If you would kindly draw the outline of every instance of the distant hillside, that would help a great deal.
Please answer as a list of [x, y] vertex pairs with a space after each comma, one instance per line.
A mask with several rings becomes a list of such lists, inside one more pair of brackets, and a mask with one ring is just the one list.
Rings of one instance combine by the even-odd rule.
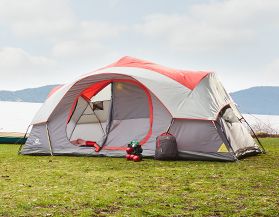
[[48, 85], [42, 87], [25, 89], [16, 91], [0, 91], [0, 101], [4, 101], [23, 102], [29, 102], [40, 103], [44, 102], [47, 97], [49, 93], [56, 85]]
[[279, 87], [274, 87], [265, 86], [261, 87], [254, 87], [232, 93], [231, 94], [232, 97], [238, 105], [242, 113], [260, 114], [273, 115], [279, 115]]

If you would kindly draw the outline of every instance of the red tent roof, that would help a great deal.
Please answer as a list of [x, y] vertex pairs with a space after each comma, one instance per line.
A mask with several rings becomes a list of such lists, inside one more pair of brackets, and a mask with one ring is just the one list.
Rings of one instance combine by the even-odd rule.
[[122, 58], [116, 62], [104, 68], [117, 67], [134, 67], [147, 69], [164, 75], [180, 83], [190, 89], [193, 90], [205, 76], [207, 76], [209, 72], [199, 71], [190, 71], [173, 69], [150, 62], [143, 60], [138, 59], [131, 57], [126, 56]]

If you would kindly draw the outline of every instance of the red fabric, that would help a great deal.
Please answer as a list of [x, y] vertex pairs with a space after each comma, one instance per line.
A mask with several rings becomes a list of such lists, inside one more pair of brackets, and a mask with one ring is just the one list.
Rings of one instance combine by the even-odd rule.
[[125, 146], [126, 147], [121, 147], [109, 146], [105, 146], [103, 147], [102, 148], [102, 149], [107, 150], [118, 150], [125, 151], [127, 147]]
[[161, 136], [173, 136], [171, 133], [165, 132], [161, 134], [159, 135]]
[[199, 71], [192, 71], [178, 70], [159, 65], [151, 62], [130, 57], [123, 57], [118, 61], [102, 69], [113, 67], [132, 67], [143, 68], [157, 72], [166, 76], [180, 83], [190, 89], [193, 90], [205, 76], [207, 76], [209, 72]]
[[99, 152], [101, 149], [99, 145], [95, 142], [91, 141], [86, 141], [86, 146], [94, 147], [95, 148], [95, 152]]
[[75, 100], [71, 107], [70, 111], [67, 118], [67, 124], [68, 124], [71, 118], [77, 104], [79, 96], [75, 99]]
[[64, 85], [59, 85], [55, 87], [54, 87], [49, 93], [47, 97], [48, 98], [51, 96], [63, 86]]
[[94, 96], [96, 95], [111, 82], [107, 81], [103, 81], [95, 84], [94, 84], [88, 88], [83, 91], [81, 95], [85, 98], [89, 100]]

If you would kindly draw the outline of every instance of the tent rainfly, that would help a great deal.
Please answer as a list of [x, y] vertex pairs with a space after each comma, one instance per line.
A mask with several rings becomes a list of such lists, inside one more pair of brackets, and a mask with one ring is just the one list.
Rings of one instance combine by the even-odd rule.
[[[54, 90], [31, 122], [32, 128], [29, 138], [19, 153], [26, 155], [70, 155], [101, 156], [114, 156], [118, 157], [125, 156], [125, 150], [129, 142], [133, 140], [139, 141], [143, 149], [143, 156], [154, 157], [156, 145], [156, 137], [167, 130], [177, 138], [178, 159], [205, 160], [213, 160], [234, 161], [245, 156], [264, 152], [250, 135], [244, 124], [244, 119], [231, 98], [213, 72], [176, 70], [146, 61], [128, 57], [124, 57], [115, 63], [85, 75], [68, 84], [62, 86]], [[100, 147], [97, 151], [96, 143]]]

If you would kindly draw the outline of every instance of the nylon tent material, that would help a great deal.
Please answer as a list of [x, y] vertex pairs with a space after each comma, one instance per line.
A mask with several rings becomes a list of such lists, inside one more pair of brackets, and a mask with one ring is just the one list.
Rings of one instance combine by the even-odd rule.
[[[123, 57], [118, 61], [100, 69], [84, 75], [70, 83], [55, 89], [35, 116], [32, 122], [33, 127], [29, 137], [21, 151], [22, 154], [82, 155], [91, 156], [124, 156], [127, 145], [130, 141], [135, 139], [139, 141], [143, 148], [143, 156], [154, 157], [156, 137], [168, 130], [176, 137], [178, 145], [178, 155], [180, 159], [209, 160], [219, 160], [234, 161], [248, 153], [257, 154], [262, 152], [260, 148], [245, 129], [241, 120], [242, 116], [235, 104], [218, 79], [215, 73], [211, 72], [179, 70], [166, 67], [147, 61], [129, 57]], [[92, 139], [101, 146], [101, 152], [95, 152], [94, 148], [79, 145], [79, 141], [85, 140]], [[105, 97], [101, 94], [104, 89], [108, 90], [111, 98]]]

